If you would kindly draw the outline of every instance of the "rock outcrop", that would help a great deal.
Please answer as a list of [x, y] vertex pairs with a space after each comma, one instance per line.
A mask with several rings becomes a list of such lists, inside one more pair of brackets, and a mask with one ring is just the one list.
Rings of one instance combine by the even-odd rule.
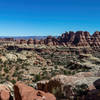
[[100, 48], [100, 32], [96, 31], [92, 36], [92, 45], [91, 46], [95, 48], [96, 50], [96, 48]]
[[[21, 82], [17, 82], [14, 86], [14, 87], [10, 84], [0, 84], [0, 100], [56, 100], [56, 97], [60, 99], [58, 100], [63, 100], [63, 97], [67, 99], [65, 100], [78, 100], [76, 99], [81, 100], [100, 100], [100, 78], [98, 77], [90, 77], [92, 76], [90, 72], [88, 73], [86, 73], [88, 75], [85, 75], [85, 72], [84, 73], [80, 73], [80, 75], [77, 74], [76, 76], [70, 76], [58, 75], [52, 78], [51, 80], [43, 81], [37, 83], [38, 89], [40, 89], [41, 90], [37, 90], [29, 86], [28, 86]], [[14, 94], [12, 98], [11, 94], [12, 96], [11, 91], [13, 89], [9, 89], [12, 88], [12, 87], [14, 88]], [[80, 78], [81, 76], [81, 80]], [[42, 90], [44, 91], [41, 91]], [[51, 94], [52, 93], [54, 94]]]
[[27, 42], [27, 44], [33, 44], [33, 39], [31, 37]]
[[[90, 89], [88, 87], [92, 85], [93, 87], [93, 82], [97, 80], [98, 79], [100, 78], [98, 77], [93, 77], [92, 73], [86, 72], [78, 74], [77, 75], [71, 76], [58, 75], [54, 77], [48, 81], [49, 80], [45, 81], [41, 81], [37, 83], [37, 85], [38, 89], [48, 92], [55, 94], [55, 96], [59, 98], [62, 97], [62, 96], [67, 98], [68, 99], [74, 98], [80, 94], [77, 94], [82, 92], [78, 92], [76, 91], [80, 91], [80, 87], [81, 89], [81, 91], [84, 92], [84, 88], [85, 88], [85, 92]], [[96, 82], [96, 83], [98, 87], [99, 82]], [[79, 100], [83, 100], [85, 99], [81, 99]]]
[[[9, 82], [7, 82], [3, 84], [0, 84], [0, 100], [56, 100], [56, 97], [52, 94], [48, 92], [47, 93], [39, 90], [35, 90], [35, 89], [29, 86], [28, 86], [21, 82], [17, 82], [14, 86]], [[14, 91], [14, 95], [13, 93]]]
[[9, 87], [5, 84], [0, 84], [0, 100], [12, 100], [12, 99]]
[[86, 46], [90, 46], [89, 45], [86, 39], [85, 35], [83, 31], [79, 31], [75, 33], [75, 38], [73, 44], [75, 44], [77, 46], [84, 46], [82, 47]]
[[[87, 95], [85, 96], [85, 100], [100, 100], [100, 79], [97, 80], [93, 83], [94, 84], [94, 87], [91, 90], [88, 91]], [[95, 88], [94, 88], [95, 87]]]
[[14, 88], [15, 100], [56, 100], [55, 96], [51, 95], [53, 94], [42, 92], [44, 91], [36, 90], [33, 88], [28, 86], [21, 82], [17, 82], [14, 86]]
[[21, 39], [20, 42], [20, 44], [27, 44], [27, 41], [25, 39]]

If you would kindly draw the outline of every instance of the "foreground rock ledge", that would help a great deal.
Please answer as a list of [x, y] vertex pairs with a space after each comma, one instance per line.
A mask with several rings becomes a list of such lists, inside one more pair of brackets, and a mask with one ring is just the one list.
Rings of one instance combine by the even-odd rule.
[[10, 91], [7, 86], [0, 84], [0, 100], [11, 100], [10, 97]]
[[33, 88], [28, 86], [21, 82], [17, 82], [14, 86], [14, 88], [15, 100], [56, 100], [55, 96], [49, 93], [41, 92], [43, 91], [36, 90]]

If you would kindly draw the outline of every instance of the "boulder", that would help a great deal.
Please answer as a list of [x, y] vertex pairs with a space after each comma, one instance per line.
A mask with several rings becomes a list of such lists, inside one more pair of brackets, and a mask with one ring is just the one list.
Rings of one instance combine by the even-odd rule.
[[94, 87], [95, 85], [96, 89], [100, 89], [100, 79], [96, 80], [94, 83]]
[[85, 97], [85, 100], [100, 100], [100, 79], [97, 79], [97, 80], [93, 82], [93, 86], [89, 87], [89, 89], [88, 93]]
[[55, 96], [51, 95], [53, 94], [43, 92], [43, 91], [36, 90], [33, 88], [29, 86], [28, 86], [21, 82], [17, 82], [14, 86], [14, 88], [15, 100], [56, 100]]

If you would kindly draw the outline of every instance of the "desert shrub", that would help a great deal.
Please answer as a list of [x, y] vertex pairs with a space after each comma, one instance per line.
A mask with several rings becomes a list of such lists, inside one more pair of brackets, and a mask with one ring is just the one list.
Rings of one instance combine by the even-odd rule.
[[46, 70], [48, 68], [42, 68], [42, 70]]
[[88, 85], [84, 84], [80, 85], [76, 85], [76, 86], [73, 90], [76, 96], [82, 96], [87, 94], [88, 90]]
[[19, 74], [17, 79], [18, 81], [22, 81], [22, 76]]
[[5, 74], [6, 73], [10, 72], [8, 71], [10, 70], [6, 67], [4, 67]]
[[100, 61], [95, 61], [91, 63], [94, 63], [92, 64], [100, 65]]
[[1, 59], [0, 58], [0, 63], [3, 63]]
[[0, 73], [0, 79], [2, 79], [2, 75]]
[[70, 75], [71, 73], [71, 71], [64, 70], [64, 75]]
[[60, 92], [60, 88], [58, 87], [52, 89], [52, 93], [55, 95], [58, 93], [56, 92]]
[[41, 76], [42, 75], [38, 74], [36, 75], [35, 76], [35, 82], [36, 82], [41, 80]]
[[2, 70], [2, 66], [0, 66], [0, 72]]
[[15, 84], [16, 83], [16, 79], [15, 81], [14, 79], [10, 81], [11, 83]]
[[23, 62], [22, 67], [31, 65], [28, 63], [24, 63]]
[[18, 65], [16, 68], [16, 71], [20, 70], [19, 69]]
[[56, 64], [55, 69], [58, 69], [58, 66]]
[[17, 62], [22, 63], [22, 60], [21, 59], [17, 59]]
[[13, 77], [17, 77], [18, 76], [18, 72], [16, 70], [13, 74]]
[[7, 74], [6, 79], [6, 81], [9, 81], [9, 76]]

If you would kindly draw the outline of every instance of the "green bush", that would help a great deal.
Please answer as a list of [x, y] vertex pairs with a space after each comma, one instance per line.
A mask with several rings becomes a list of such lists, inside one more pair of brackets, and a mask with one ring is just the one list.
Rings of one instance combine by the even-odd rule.
[[76, 86], [73, 90], [77, 97], [78, 96], [82, 96], [87, 94], [88, 90], [88, 85], [84, 84], [80, 85], [76, 85]]
[[40, 74], [36, 74], [38, 75], [35, 75], [35, 82], [42, 80], [41, 79], [41, 78]]
[[16, 79], [15, 81], [14, 79], [10, 81], [11, 83], [15, 84], [16, 83]]
[[7, 67], [4, 68], [5, 73], [8, 73], [9, 71]]

